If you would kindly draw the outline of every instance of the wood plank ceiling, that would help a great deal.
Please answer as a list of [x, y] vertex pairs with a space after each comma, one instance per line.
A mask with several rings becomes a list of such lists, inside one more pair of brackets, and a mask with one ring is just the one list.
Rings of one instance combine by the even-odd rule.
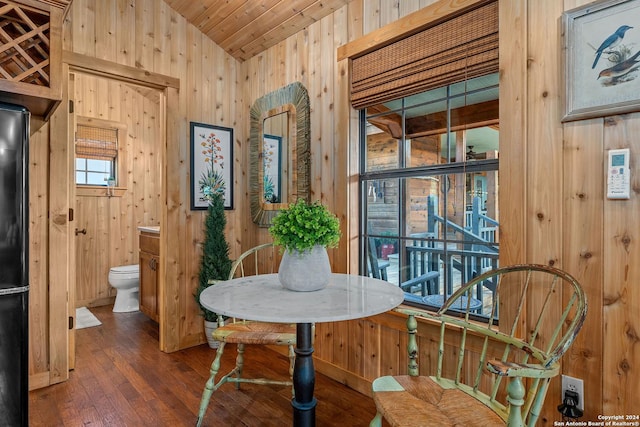
[[180, 14], [218, 45], [239, 61], [244, 61], [287, 38], [352, 1], [350, 0], [187, 0], [164, 0], [171, 8]]

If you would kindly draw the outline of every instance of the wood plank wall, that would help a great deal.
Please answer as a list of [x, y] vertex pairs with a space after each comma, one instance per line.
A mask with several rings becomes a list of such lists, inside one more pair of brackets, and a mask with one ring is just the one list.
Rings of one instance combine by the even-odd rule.
[[[609, 201], [604, 198], [604, 164], [607, 148], [632, 148], [632, 174], [637, 174], [638, 149], [631, 136], [637, 133], [640, 113], [560, 124], [563, 93], [560, 18], [563, 11], [585, 4], [590, 0], [512, 0], [500, 2], [501, 40], [501, 181], [500, 196], [501, 228], [501, 262], [552, 262], [579, 277], [587, 292], [590, 309], [586, 325], [562, 367], [564, 373], [585, 379], [586, 419], [596, 419], [597, 415], [634, 414], [640, 406], [638, 333], [640, 300], [637, 238], [640, 223], [637, 189], [629, 201]], [[170, 229], [182, 238], [174, 252], [166, 254], [168, 275], [179, 283], [179, 309], [178, 342], [170, 343], [173, 349], [197, 343], [202, 338], [191, 293], [197, 274], [204, 214], [189, 211], [188, 122], [192, 120], [235, 128], [235, 210], [228, 212], [228, 232], [232, 255], [269, 239], [268, 233], [251, 222], [247, 205], [248, 109], [257, 98], [294, 81], [302, 81], [311, 97], [312, 198], [321, 200], [339, 215], [345, 232], [341, 247], [331, 252], [334, 271], [357, 271], [357, 204], [357, 116], [348, 104], [348, 61], [336, 61], [335, 48], [431, 4], [434, 0], [354, 0], [331, 15], [244, 63], [237, 63], [160, 1], [139, 0], [135, 2], [75, 0], [65, 23], [65, 49], [119, 63], [180, 78], [178, 117], [168, 117], [170, 140], [167, 173], [171, 183], [167, 191]], [[317, 368], [366, 393], [367, 379], [404, 369], [404, 321], [391, 314], [360, 321], [319, 325], [316, 344]], [[36, 207], [31, 227], [41, 227], [46, 215], [38, 198], [48, 191], [41, 175], [47, 168], [32, 162], [38, 189], [32, 190], [30, 203]], [[558, 418], [559, 382], [553, 382], [541, 425], [549, 425]], [[40, 293], [46, 286], [47, 269], [37, 267], [35, 300], [44, 303]], [[47, 359], [46, 342], [33, 349]], [[40, 361], [32, 366], [33, 375], [45, 366]], [[43, 321], [36, 313], [31, 316], [36, 323]], [[36, 253], [43, 251], [34, 244], [31, 249]], [[631, 187], [638, 188], [637, 177]]]

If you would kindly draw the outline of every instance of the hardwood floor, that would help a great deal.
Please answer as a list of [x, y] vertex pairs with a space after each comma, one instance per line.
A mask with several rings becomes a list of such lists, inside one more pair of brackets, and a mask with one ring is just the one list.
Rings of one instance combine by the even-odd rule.
[[[77, 347], [76, 367], [66, 382], [30, 392], [30, 426], [173, 426], [195, 426], [201, 395], [215, 351], [204, 345], [169, 354], [158, 351], [158, 325], [141, 313], [112, 313], [110, 306], [90, 308], [103, 325], [76, 331]], [[289, 387], [245, 384], [237, 391], [234, 385], [227, 384], [213, 394], [204, 422], [205, 426], [286, 426], [292, 423]], [[316, 411], [318, 426], [366, 426], [375, 413], [375, 407], [371, 399], [323, 375], [316, 374], [315, 395], [318, 400]], [[252, 376], [268, 376], [286, 378], [288, 363], [285, 357], [267, 348], [251, 349], [246, 352], [245, 373]], [[224, 358], [223, 367], [231, 367], [234, 356]], [[229, 346], [230, 352], [235, 353], [235, 348]]]

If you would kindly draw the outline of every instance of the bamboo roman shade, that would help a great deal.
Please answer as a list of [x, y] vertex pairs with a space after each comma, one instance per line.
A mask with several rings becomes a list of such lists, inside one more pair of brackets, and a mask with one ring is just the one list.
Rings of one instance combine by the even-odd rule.
[[118, 129], [82, 125], [78, 125], [76, 133], [76, 155], [80, 157], [101, 160], [115, 160], [117, 153]]
[[406, 96], [498, 71], [498, 1], [484, 5], [366, 54], [352, 60], [351, 81], [351, 103], [354, 108], [359, 109]]

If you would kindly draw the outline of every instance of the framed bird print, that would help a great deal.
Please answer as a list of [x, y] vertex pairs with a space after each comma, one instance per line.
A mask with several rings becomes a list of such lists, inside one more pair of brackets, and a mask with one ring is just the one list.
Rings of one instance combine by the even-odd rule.
[[635, 111], [640, 111], [640, 0], [601, 0], [563, 13], [563, 25], [565, 60], [565, 83], [566, 87], [564, 121], [568, 121], [599, 117]]

